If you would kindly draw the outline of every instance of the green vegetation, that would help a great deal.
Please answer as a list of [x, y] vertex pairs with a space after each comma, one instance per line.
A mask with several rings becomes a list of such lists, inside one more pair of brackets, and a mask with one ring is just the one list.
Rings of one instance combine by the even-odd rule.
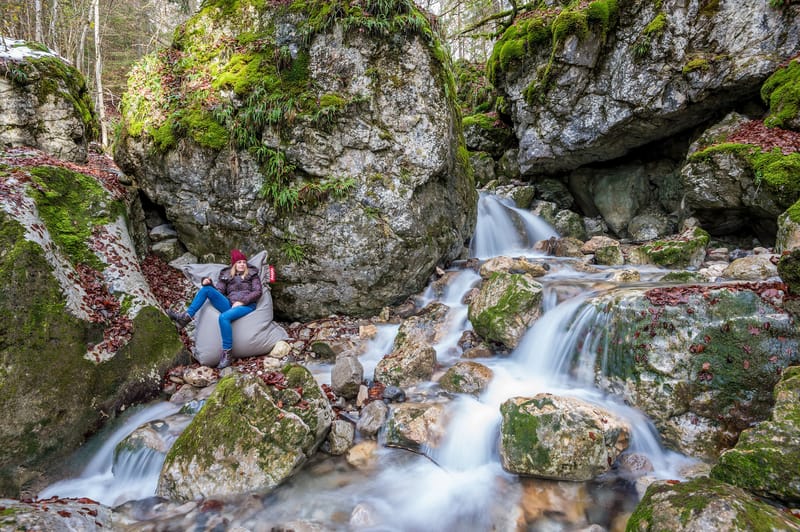
[[124, 205], [119, 202], [112, 202], [105, 190], [90, 177], [59, 167], [41, 166], [30, 169], [34, 185], [30, 189], [31, 197], [35, 200], [39, 213], [55, 243], [74, 265], [85, 264], [101, 272], [106, 267], [86, 244], [92, 240], [92, 234], [95, 227], [108, 223], [124, 213]]
[[596, 0], [587, 4], [575, 1], [560, 9], [536, 4], [537, 8], [525, 13], [525, 17], [519, 17], [503, 34], [495, 44], [492, 54], [487, 63], [487, 73], [491, 83], [495, 83], [500, 74], [511, 69], [513, 65], [528, 57], [533, 56], [543, 48], [545, 44], [549, 44], [550, 52], [547, 65], [540, 69], [537, 78], [525, 90], [526, 101], [532, 103], [546, 92], [557, 49], [569, 36], [586, 37], [590, 31], [598, 32], [602, 40], [615, 23], [618, 6], [616, 0]]
[[643, 30], [642, 34], [634, 45], [633, 51], [635, 57], [641, 59], [645, 57], [649, 54], [653, 40], [658, 38], [664, 33], [666, 25], [666, 16], [663, 12], [659, 12], [654, 19], [647, 24]]
[[685, 267], [690, 265], [693, 256], [700, 250], [706, 247], [710, 239], [709, 234], [698, 226], [688, 238], [679, 238], [659, 240], [647, 243], [641, 246], [640, 250], [654, 264], [667, 267]]
[[[409, 0], [380, 0], [323, 2], [318, 0], [302, 3], [268, 3], [262, 0], [212, 1], [204, 2], [200, 12], [176, 30], [173, 46], [146, 57], [132, 69], [123, 102], [124, 135], [151, 137], [153, 149], [164, 152], [175, 148], [182, 139], [190, 139], [204, 148], [219, 151], [227, 148], [249, 152], [256, 160], [264, 177], [260, 195], [271, 201], [276, 209], [287, 211], [312, 204], [328, 194], [341, 197], [355, 186], [352, 180], [329, 178], [319, 180], [303, 174], [287, 156], [282, 146], [294, 124], [307, 123], [321, 129], [332, 128], [342, 115], [365, 101], [365, 96], [330, 93], [319, 94], [309, 74], [309, 46], [314, 36], [340, 26], [345, 36], [360, 33], [385, 37], [396, 35], [420, 36], [440, 62], [443, 85], [450, 98], [455, 99], [455, 85], [447, 54], [425, 15]], [[278, 41], [278, 23], [290, 19], [300, 35], [298, 48]], [[222, 29], [231, 20], [241, 21], [238, 34], [232, 36]], [[265, 16], [253, 17], [254, 10]]]
[[788, 121], [800, 122], [800, 61], [794, 60], [785, 67], [778, 70], [761, 86], [761, 97], [765, 103], [769, 105], [770, 111], [769, 115], [764, 122], [768, 127], [785, 127]]
[[708, 60], [704, 58], [693, 58], [683, 67], [682, 72], [685, 75], [698, 70], [702, 71], [706, 71], [710, 68], [710, 64]]

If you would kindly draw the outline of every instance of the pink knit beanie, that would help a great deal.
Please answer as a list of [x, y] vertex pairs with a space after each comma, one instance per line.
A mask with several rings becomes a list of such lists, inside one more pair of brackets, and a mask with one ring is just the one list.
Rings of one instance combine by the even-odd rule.
[[247, 260], [246, 257], [240, 250], [236, 249], [232, 249], [231, 252], [231, 264], [235, 264], [237, 262], [241, 260]]

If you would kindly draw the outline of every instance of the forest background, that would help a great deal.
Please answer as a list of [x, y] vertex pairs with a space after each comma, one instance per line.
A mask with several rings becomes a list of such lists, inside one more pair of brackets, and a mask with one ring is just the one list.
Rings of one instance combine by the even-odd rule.
[[[118, 122], [120, 101], [125, 88], [128, 71], [135, 62], [148, 53], [169, 45], [174, 29], [202, 6], [202, 0], [0, 0], [0, 35], [9, 38], [41, 43], [73, 64], [85, 77], [92, 92], [102, 126], [102, 142], [105, 147]], [[448, 44], [453, 58], [465, 66], [481, 69], [491, 51], [494, 38], [510, 22], [517, 10], [516, 3], [502, 0], [423, 0], [417, 5], [433, 15], [443, 40]]]

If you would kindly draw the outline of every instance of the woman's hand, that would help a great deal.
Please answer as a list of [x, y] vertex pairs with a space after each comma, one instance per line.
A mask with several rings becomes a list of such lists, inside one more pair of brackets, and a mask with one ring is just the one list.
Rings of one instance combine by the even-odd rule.
[[232, 307], [234, 307], [243, 306], [244, 304], [242, 302], [238, 301], [232, 303]]
[[211, 278], [207, 277], [204, 277], [201, 281], [201, 285], [203, 286], [207, 286], [212, 284], [212, 282]]

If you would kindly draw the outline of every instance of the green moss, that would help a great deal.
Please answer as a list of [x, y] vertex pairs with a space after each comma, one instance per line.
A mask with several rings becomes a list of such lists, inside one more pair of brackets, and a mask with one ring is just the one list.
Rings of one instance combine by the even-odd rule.
[[706, 282], [706, 278], [697, 272], [683, 271], [675, 271], [667, 274], [661, 279], [662, 282], [677, 283], [691, 283]]
[[787, 210], [788, 215], [790, 220], [795, 223], [800, 223], [800, 199], [798, 201], [791, 205]]
[[643, 34], [647, 36], [655, 36], [663, 34], [666, 26], [666, 16], [662, 11], [650, 22], [646, 26], [643, 31]]
[[616, 0], [598, 0], [573, 7], [563, 8], [556, 12], [550, 7], [539, 8], [538, 4], [524, 17], [519, 17], [503, 34], [496, 42], [486, 68], [487, 74], [491, 83], [496, 83], [498, 74], [510, 70], [514, 62], [524, 57], [533, 56], [544, 46], [550, 46], [550, 56], [547, 64], [542, 70], [537, 83], [532, 83], [528, 95], [529, 103], [540, 92], [546, 89], [556, 50], [567, 37], [574, 35], [580, 38], [585, 38], [591, 29], [598, 32], [602, 40], [616, 22], [618, 7]]
[[794, 60], [785, 67], [778, 70], [762, 85], [761, 96], [764, 102], [769, 105], [769, 115], [764, 122], [768, 127], [785, 127], [788, 120], [800, 121], [800, 61]]
[[710, 67], [709, 60], [702, 58], [694, 58], [687, 62], [685, 66], [683, 67], [682, 72], [685, 75], [698, 70], [707, 71]]
[[41, 166], [30, 169], [35, 186], [30, 189], [31, 197], [35, 200], [39, 213], [55, 243], [75, 266], [82, 263], [101, 271], [106, 267], [86, 244], [91, 241], [94, 228], [114, 220], [124, 212], [124, 206], [120, 202], [112, 201], [107, 193], [93, 178], [59, 167]]
[[517, 404], [510, 399], [501, 405], [501, 413], [503, 418], [502, 437], [502, 442], [505, 452], [514, 463], [523, 464], [533, 470], [544, 470], [550, 463], [550, 454], [548, 449], [540, 443], [538, 432], [541, 419], [549, 416], [534, 416], [527, 412], [526, 406], [531, 404], [541, 405], [532, 400], [527, 401]]
[[483, 129], [492, 129], [495, 127], [494, 125], [497, 119], [494, 117], [484, 113], [480, 113], [473, 115], [469, 116], [465, 116], [462, 121], [463, 127], [465, 128], [472, 125], [477, 125]]
[[181, 116], [181, 125], [186, 128], [195, 142], [204, 147], [215, 150], [220, 150], [228, 145], [229, 139], [229, 134], [226, 128], [219, 124], [211, 114], [205, 111], [199, 110], [193, 110]]
[[695, 228], [693, 233], [689, 239], [674, 239], [660, 240], [645, 244], [639, 249], [655, 264], [663, 266], [680, 267], [685, 267], [689, 265], [691, 257], [699, 250], [706, 247], [710, 239], [709, 234], [700, 228]]

